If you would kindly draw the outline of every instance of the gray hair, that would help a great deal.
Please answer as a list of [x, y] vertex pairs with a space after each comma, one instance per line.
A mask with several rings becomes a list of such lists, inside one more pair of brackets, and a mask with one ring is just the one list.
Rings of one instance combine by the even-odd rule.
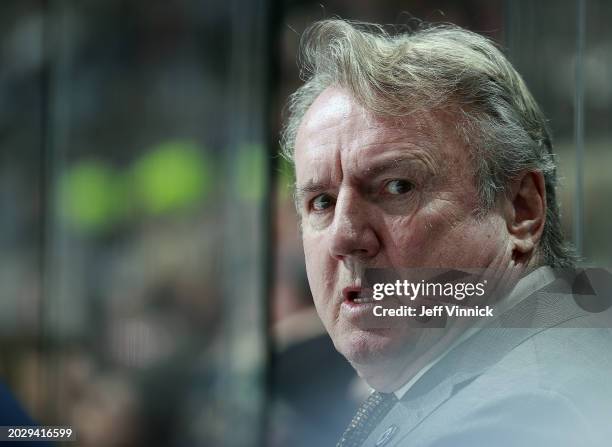
[[368, 110], [382, 116], [402, 117], [421, 109], [430, 110], [451, 105], [458, 107], [457, 133], [472, 149], [471, 157], [474, 161], [476, 182], [481, 204], [478, 214], [483, 215], [494, 207], [501, 194], [507, 193], [508, 184], [520, 173], [527, 170], [543, 172], [547, 201], [546, 220], [539, 248], [543, 263], [556, 267], [573, 266], [574, 256], [562, 233], [556, 195], [556, 168], [550, 134], [543, 114], [521, 77], [490, 39], [453, 25], [420, 26], [416, 31], [391, 34], [378, 25], [333, 19], [316, 22], [307, 29], [301, 40], [301, 75], [305, 83], [289, 98], [288, 115], [282, 134], [281, 143], [284, 156], [292, 163], [295, 139], [299, 125], [307, 110], [321, 93], [330, 86], [344, 87]]

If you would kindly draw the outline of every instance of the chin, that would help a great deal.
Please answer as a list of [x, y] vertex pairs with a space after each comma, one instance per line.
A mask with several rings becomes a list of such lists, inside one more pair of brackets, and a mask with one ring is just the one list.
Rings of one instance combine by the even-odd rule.
[[401, 378], [408, 364], [417, 352], [422, 329], [408, 331], [395, 329], [354, 330], [340, 338], [334, 340], [336, 348], [351, 364], [361, 378], [372, 388], [381, 392], [393, 392], [402, 385]]
[[337, 349], [353, 366], [358, 371], [384, 368], [396, 362], [407, 355], [411, 351], [410, 347], [412, 344], [408, 337], [404, 334], [398, 333], [397, 329], [372, 329], [368, 330], [355, 330], [341, 339], [339, 343], [335, 343]]

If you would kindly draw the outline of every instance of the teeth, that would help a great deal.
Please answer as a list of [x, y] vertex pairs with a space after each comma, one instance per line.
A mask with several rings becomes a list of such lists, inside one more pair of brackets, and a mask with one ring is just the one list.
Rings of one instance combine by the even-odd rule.
[[355, 303], [361, 304], [364, 303], [374, 302], [375, 301], [371, 298], [356, 298], [352, 301]]

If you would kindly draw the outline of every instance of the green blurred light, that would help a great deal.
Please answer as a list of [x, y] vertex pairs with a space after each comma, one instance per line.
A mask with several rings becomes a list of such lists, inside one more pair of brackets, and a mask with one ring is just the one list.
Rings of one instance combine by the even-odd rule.
[[94, 232], [104, 230], [124, 216], [127, 209], [126, 204], [125, 183], [122, 177], [106, 164], [100, 161], [91, 160], [78, 163], [69, 168], [59, 180], [59, 193], [60, 209], [63, 216], [76, 226], [84, 230]]
[[202, 154], [202, 150], [194, 143], [187, 141], [174, 141], [163, 143], [155, 147], [136, 162], [133, 172], [134, 187], [140, 204], [145, 211], [152, 214], [161, 214], [196, 205], [205, 197], [210, 190], [212, 183], [212, 168]]
[[246, 144], [239, 148], [237, 156], [237, 185], [239, 197], [245, 200], [250, 200], [255, 201], [262, 200], [265, 190], [267, 180], [265, 174], [265, 150], [262, 145], [252, 144]]

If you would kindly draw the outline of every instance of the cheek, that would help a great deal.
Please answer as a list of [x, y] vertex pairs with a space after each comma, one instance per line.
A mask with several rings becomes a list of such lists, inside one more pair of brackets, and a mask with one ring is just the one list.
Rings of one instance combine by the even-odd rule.
[[504, 252], [503, 226], [497, 225], [499, 223], [491, 220], [480, 221], [470, 217], [450, 229], [439, 238], [440, 242], [436, 246], [440, 247], [438, 262], [439, 266], [444, 267], [475, 268], [487, 268], [499, 254]]
[[491, 255], [497, 253], [503, 244], [503, 232], [495, 216], [480, 222], [464, 209], [453, 207], [446, 202], [440, 206], [423, 208], [411, 217], [395, 217], [387, 221], [388, 250], [389, 260], [393, 265], [404, 267], [482, 267], [491, 261]]
[[474, 258], [480, 265], [484, 265], [492, 261], [492, 258], [504, 252], [504, 248], [507, 242], [507, 230], [505, 222], [498, 216], [492, 216], [482, 221], [475, 221], [469, 226], [462, 228], [462, 246], [464, 251], [472, 254]]
[[394, 222], [390, 227], [389, 234], [393, 240], [388, 244], [387, 254], [392, 265], [409, 268], [423, 265], [427, 244], [427, 237], [426, 230], [415, 222], [410, 225], [406, 225], [402, 222]]
[[427, 209], [422, 209], [412, 216], [394, 216], [386, 221], [386, 233], [388, 242], [386, 243], [389, 262], [393, 265], [406, 268], [417, 267], [433, 267], [437, 266], [436, 258], [445, 256], [445, 243], [441, 242], [446, 239], [448, 232], [452, 229], [451, 222], [445, 216]]

